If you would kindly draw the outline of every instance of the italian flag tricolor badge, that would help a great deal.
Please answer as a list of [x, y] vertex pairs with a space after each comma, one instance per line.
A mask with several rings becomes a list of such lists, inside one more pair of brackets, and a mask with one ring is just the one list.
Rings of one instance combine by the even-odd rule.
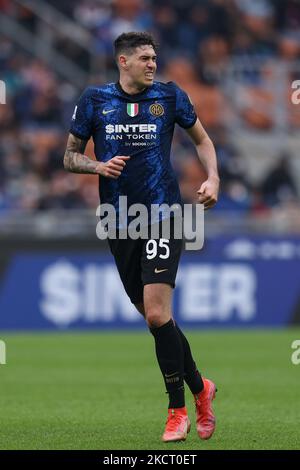
[[136, 103], [128, 103], [127, 106], [127, 114], [131, 117], [133, 117], [137, 115], [139, 111], [139, 105]]

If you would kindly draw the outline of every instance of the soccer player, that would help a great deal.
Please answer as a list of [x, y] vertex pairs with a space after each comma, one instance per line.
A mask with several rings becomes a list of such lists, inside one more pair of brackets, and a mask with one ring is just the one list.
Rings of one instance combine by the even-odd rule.
[[[173, 82], [163, 83], [154, 80], [157, 64], [157, 45], [149, 33], [133, 32], [120, 35], [115, 41], [115, 56], [119, 71], [119, 81], [101, 86], [89, 87], [81, 95], [73, 114], [64, 160], [65, 169], [72, 172], [99, 174], [100, 202], [113, 204], [117, 215], [119, 210], [119, 196], [128, 196], [128, 206], [142, 202], [148, 209], [153, 204], [181, 205], [178, 183], [170, 163], [170, 149], [175, 123], [185, 129], [194, 142], [199, 158], [206, 170], [208, 177], [198, 190], [199, 202], [204, 204], [205, 209], [211, 208], [217, 201], [219, 182], [215, 151], [212, 142], [203, 128], [186, 93]], [[190, 423], [185, 405], [184, 380], [193, 394], [195, 402], [197, 431], [201, 439], [211, 438], [215, 428], [215, 419], [212, 408], [212, 402], [217, 388], [212, 381], [201, 376], [194, 361], [188, 341], [172, 317], [172, 296], [183, 240], [176, 239], [172, 230], [169, 239], [133, 239], [109, 238], [109, 244], [125, 289], [131, 301], [144, 317], [154, 338], [157, 358], [169, 397], [168, 416], [162, 440], [166, 442], [185, 440], [190, 429]], [[91, 136], [94, 140], [97, 162], [84, 155], [85, 147]], [[163, 220], [166, 216], [162, 213], [159, 220]]]

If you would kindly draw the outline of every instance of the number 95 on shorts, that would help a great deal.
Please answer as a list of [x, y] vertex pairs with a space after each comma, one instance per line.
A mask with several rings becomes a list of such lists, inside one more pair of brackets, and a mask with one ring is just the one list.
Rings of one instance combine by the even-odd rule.
[[162, 238], [145, 240], [144, 243], [141, 262], [142, 274], [142, 279], [143, 285], [157, 283], [165, 283], [170, 284], [173, 288], [175, 285], [175, 281], [182, 249], [182, 240], [175, 239], [170, 236], [170, 239]]
[[156, 238], [138, 239], [110, 239], [108, 240], [111, 251], [115, 259], [118, 271], [125, 289], [133, 304], [143, 301], [143, 288], [145, 284], [165, 283], [175, 287], [175, 281], [183, 244], [183, 239], [176, 239], [171, 231], [169, 238], [160, 237]]

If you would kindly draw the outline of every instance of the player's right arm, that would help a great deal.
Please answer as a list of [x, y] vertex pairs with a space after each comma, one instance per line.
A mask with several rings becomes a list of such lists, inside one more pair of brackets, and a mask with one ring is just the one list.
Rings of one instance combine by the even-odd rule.
[[96, 89], [92, 87], [87, 87], [80, 97], [75, 107], [71, 122], [70, 131], [64, 158], [64, 168], [68, 171], [78, 173], [99, 174], [108, 178], [117, 179], [126, 165], [126, 161], [131, 157], [123, 156], [116, 156], [105, 162], [100, 162], [92, 159], [85, 155], [84, 152], [88, 141], [93, 134], [94, 129], [93, 104], [93, 97]]
[[64, 168], [68, 171], [75, 173], [90, 174], [99, 174], [108, 178], [117, 179], [120, 175], [126, 164], [126, 161], [131, 157], [127, 156], [116, 156], [106, 162], [99, 162], [92, 159], [85, 155], [84, 152], [87, 144], [86, 140], [81, 139], [70, 133], [68, 138], [66, 150], [64, 156]]

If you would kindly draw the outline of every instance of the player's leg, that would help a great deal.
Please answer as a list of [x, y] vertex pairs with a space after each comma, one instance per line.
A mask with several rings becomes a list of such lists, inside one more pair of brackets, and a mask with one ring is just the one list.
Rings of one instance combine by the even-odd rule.
[[153, 336], [155, 341], [155, 347], [157, 359], [163, 376], [167, 392], [169, 395], [168, 419], [165, 431], [162, 437], [164, 441], [176, 441], [185, 439], [190, 428], [190, 424], [185, 406], [184, 395], [184, 379], [183, 381], [184, 370], [183, 366], [184, 358], [181, 340], [171, 316], [172, 287], [167, 284], [149, 284], [144, 286], [144, 305], [146, 321]]
[[[178, 224], [182, 224], [182, 218], [167, 219], [160, 222], [159, 227], [161, 238], [158, 239], [148, 240], [145, 246], [145, 252], [142, 260], [143, 276], [144, 283], [161, 282], [168, 284], [173, 287], [175, 286], [175, 280], [182, 249], [182, 239], [175, 239], [175, 228]], [[184, 374], [185, 380], [193, 394], [201, 393], [203, 387], [203, 383], [192, 356], [190, 347], [186, 338], [176, 323], [175, 326], [180, 337], [184, 354]], [[165, 223], [169, 226], [170, 231], [168, 240], [162, 237]], [[140, 304], [136, 307], [145, 317], [145, 306]], [[168, 315], [171, 315], [171, 307], [168, 306]]]
[[184, 352], [184, 371], [185, 375], [184, 378], [194, 396], [196, 416], [196, 426], [198, 434], [201, 439], [209, 439], [212, 435], [215, 429], [216, 420], [212, 408], [212, 401], [215, 397], [216, 387], [214, 383], [208, 379], [202, 378], [193, 359], [190, 346], [184, 334], [176, 323], [176, 327], [182, 341]]
[[143, 284], [141, 278], [141, 271], [140, 262], [142, 254], [143, 245], [143, 241], [139, 239], [135, 240], [129, 239], [108, 239], [109, 246], [114, 258], [124, 288], [131, 301], [136, 307], [143, 306]]
[[[181, 338], [175, 326], [172, 316], [172, 295], [182, 248], [182, 240], [173, 237], [174, 229], [172, 222], [170, 225], [171, 230], [169, 238], [156, 238], [144, 240], [144, 244], [141, 261], [142, 275], [142, 281], [144, 285], [144, 294], [143, 298], [144, 304], [145, 317], [150, 330], [154, 337], [157, 357], [165, 382], [167, 391], [170, 399], [169, 408], [179, 408], [184, 407], [183, 370], [184, 356]], [[159, 227], [160, 231], [162, 230], [162, 222]]]
[[150, 330], [154, 337], [157, 358], [161, 371], [163, 375], [167, 391], [169, 394], [169, 408], [180, 408], [185, 406], [184, 397], [183, 376], [184, 372], [183, 365], [184, 359], [181, 339], [177, 331], [171, 316], [171, 307], [172, 287], [166, 284], [150, 284], [144, 286], [144, 304], [146, 321]]
[[181, 339], [173, 321], [171, 311], [172, 292], [175, 285], [175, 280], [182, 248], [182, 240], [173, 237], [174, 229], [171, 222], [171, 232], [168, 238], [164, 236], [149, 239], [145, 241], [143, 254], [141, 262], [142, 272], [142, 279], [144, 286], [144, 308], [146, 321], [154, 338], [157, 358], [164, 380], [169, 399], [168, 419], [162, 439], [167, 442], [185, 439], [190, 428], [190, 424], [184, 402], [184, 356]]
[[[162, 299], [157, 298], [156, 305], [160, 306], [164, 304], [162, 311], [153, 306], [151, 317], [147, 317], [147, 307], [145, 303], [145, 294], [146, 288], [151, 292], [151, 284], [161, 283], [167, 285], [166, 289], [172, 292], [170, 288], [175, 286], [175, 280], [182, 247], [181, 241], [174, 238], [171, 231], [171, 235], [169, 240], [162, 239], [146, 242], [150, 245], [145, 244], [145, 249], [142, 260], [142, 279], [145, 286], [144, 293], [144, 305], [139, 305], [139, 311], [146, 316], [147, 323], [157, 327], [161, 325], [163, 320], [164, 324], [170, 324], [171, 314], [171, 295]], [[216, 388], [212, 382], [206, 379], [203, 379], [198, 371], [194, 360], [192, 356], [191, 349], [188, 340], [174, 321], [175, 328], [181, 343], [181, 350], [183, 351], [184, 365], [184, 378], [194, 396], [196, 408], [197, 430], [200, 438], [205, 439], [209, 438], [214, 431], [215, 425], [215, 419], [212, 411], [211, 402], [214, 397]], [[152, 299], [152, 295], [148, 303], [151, 305]], [[168, 299], [168, 303], [164, 303], [164, 299]], [[160, 363], [158, 352], [158, 362]], [[163, 376], [164, 372], [161, 366]]]
[[184, 379], [193, 395], [198, 394], [203, 390], [204, 386], [202, 378], [200, 373], [197, 368], [196, 364], [193, 358], [191, 350], [190, 345], [186, 337], [175, 321], [175, 325], [181, 339], [184, 353]]
[[[184, 355], [184, 379], [193, 395], [197, 395], [203, 390], [204, 386], [202, 378], [200, 373], [197, 367], [192, 355], [190, 346], [188, 341], [184, 334], [175, 321], [175, 326], [181, 338]], [[144, 303], [135, 304], [136, 309], [145, 317], [145, 312]]]

